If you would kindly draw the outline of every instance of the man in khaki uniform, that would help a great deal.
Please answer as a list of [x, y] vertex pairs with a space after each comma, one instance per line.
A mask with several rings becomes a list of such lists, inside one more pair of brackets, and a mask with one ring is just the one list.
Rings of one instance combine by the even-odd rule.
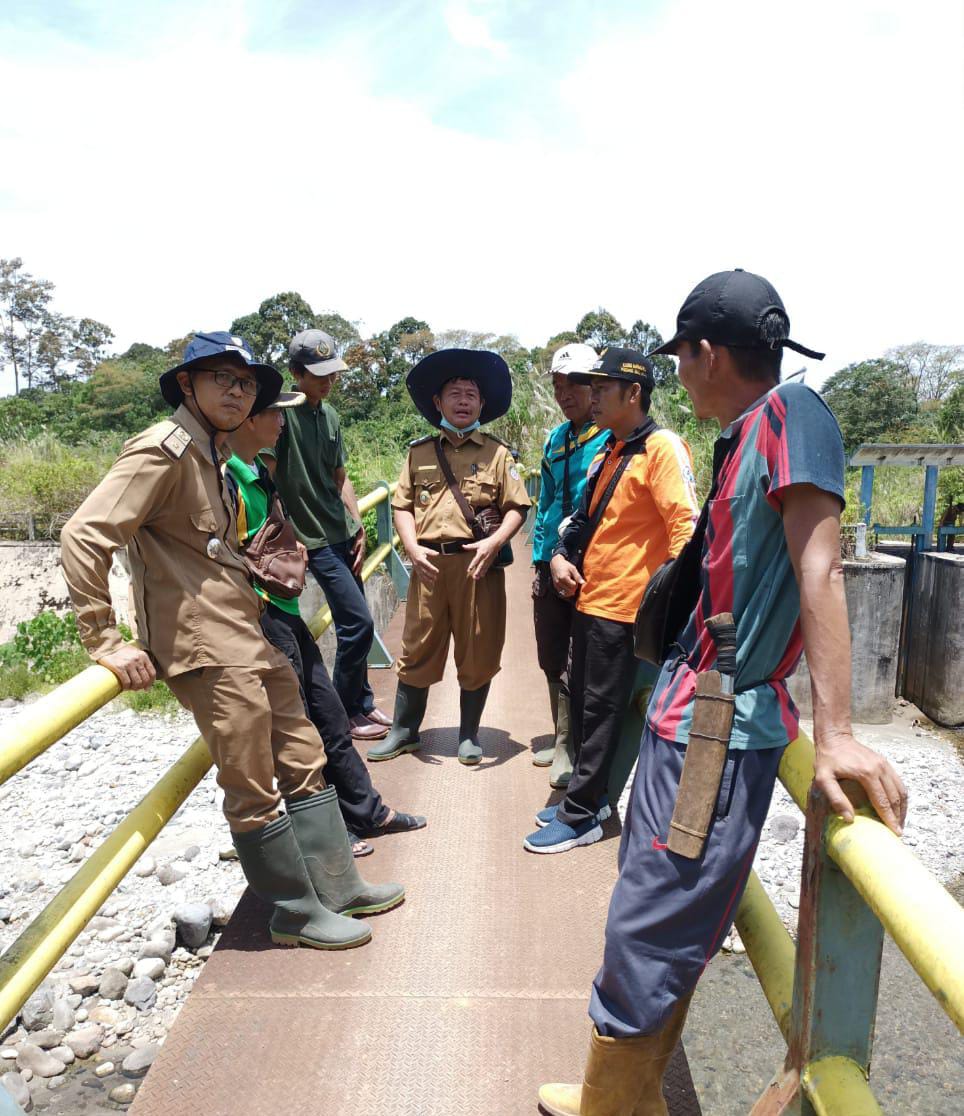
[[[261, 606], [238, 551], [235, 513], [220, 472], [225, 440], [248, 416], [266, 408], [278, 395], [282, 377], [271, 367], [255, 363], [245, 342], [227, 333], [197, 334], [186, 348], [184, 363], [161, 376], [161, 393], [176, 410], [172, 421], [163, 421], [129, 441], [107, 475], [76, 512], [62, 531], [62, 561], [83, 641], [91, 657], [114, 672], [124, 689], [147, 689], [160, 672], [180, 702], [192, 712], [212, 754], [225, 795], [224, 808], [243, 869], [253, 890], [272, 905], [271, 931], [274, 941], [326, 948], [347, 948], [369, 940], [370, 929], [341, 916], [394, 906], [405, 893], [396, 885], [368, 886], [357, 873], [333, 788], [324, 785], [324, 750], [316, 729], [306, 718], [297, 681], [285, 657], [264, 638], [259, 623]], [[126, 545], [130, 558], [137, 641], [127, 645], [117, 629], [107, 584], [113, 551]], [[289, 813], [280, 812], [284, 796]]]
[[[505, 635], [505, 584], [498, 557], [521, 526], [530, 501], [511, 454], [502, 442], [478, 428], [506, 413], [511, 402], [511, 378], [507, 365], [496, 353], [453, 349], [429, 354], [408, 375], [407, 387], [419, 411], [440, 433], [413, 442], [392, 501], [397, 531], [412, 563], [393, 725], [387, 738], [367, 753], [370, 761], [388, 760], [419, 748], [419, 728], [425, 712], [429, 687], [443, 676], [450, 638], [454, 638], [454, 652], [461, 692], [459, 761], [472, 766], [483, 757], [477, 734], [491, 679], [499, 670]], [[472, 512], [497, 512], [502, 522], [493, 533], [478, 541], [446, 475], [440, 456], [444, 457], [456, 486]]]

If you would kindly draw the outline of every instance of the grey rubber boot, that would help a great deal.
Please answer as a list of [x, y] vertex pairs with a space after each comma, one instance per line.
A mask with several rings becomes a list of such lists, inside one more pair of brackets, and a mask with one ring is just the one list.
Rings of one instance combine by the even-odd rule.
[[460, 690], [460, 719], [458, 759], [460, 763], [467, 765], [475, 765], [480, 762], [483, 752], [478, 740], [479, 727], [491, 683], [487, 683], [474, 691]]
[[[554, 733], [557, 731], [558, 720], [559, 698], [561, 683], [557, 680], [548, 680], [551, 715]], [[549, 767], [552, 763], [555, 756], [555, 745], [535, 751], [532, 756], [532, 763], [539, 767]]]
[[549, 777], [550, 786], [554, 788], [566, 788], [572, 775], [574, 759], [574, 748], [571, 727], [570, 697], [567, 691], [560, 687], [558, 695], [558, 711], [556, 719], [556, 742]]
[[258, 830], [232, 834], [232, 839], [247, 881], [255, 895], [272, 906], [269, 930], [272, 941], [281, 944], [302, 945], [329, 950], [347, 949], [367, 943], [372, 937], [370, 927], [324, 908], [315, 892], [294, 833], [290, 817], [283, 815]]
[[323, 906], [341, 915], [373, 914], [387, 911], [402, 902], [405, 892], [400, 884], [370, 884], [363, 879], [357, 867], [334, 787], [328, 787], [317, 794], [285, 801], [294, 832], [314, 889]]
[[392, 759], [404, 753], [416, 751], [420, 746], [419, 730], [426, 711], [428, 687], [415, 687], [398, 681], [393, 718], [393, 724], [387, 736], [367, 751], [367, 758], [371, 763]]

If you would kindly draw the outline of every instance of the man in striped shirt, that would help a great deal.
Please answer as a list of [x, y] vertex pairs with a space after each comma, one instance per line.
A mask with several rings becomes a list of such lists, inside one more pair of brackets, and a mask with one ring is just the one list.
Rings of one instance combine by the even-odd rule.
[[[844, 452], [836, 421], [820, 397], [802, 384], [779, 384], [783, 348], [823, 358], [789, 339], [789, 317], [775, 288], [761, 277], [739, 270], [711, 275], [692, 291], [679, 312], [675, 337], [654, 352], [674, 354], [698, 419], [717, 418], [722, 432], [714, 453], [714, 472], [694, 608], [671, 656], [663, 665], [650, 703], [620, 849], [620, 874], [610, 903], [603, 964], [594, 981], [589, 1010], [594, 1025], [583, 1085], [543, 1085], [539, 1100], [552, 1116], [666, 1115], [661, 1079], [683, 1028], [690, 999], [701, 974], [730, 929], [751, 868], [784, 748], [797, 734], [799, 721], [785, 682], [805, 649], [813, 683], [815, 783], [834, 812], [852, 821], [854, 810], [839, 781], [858, 780], [883, 821], [899, 834], [906, 809], [906, 790], [890, 764], [854, 739], [850, 718], [850, 641], [838, 540], [844, 488]], [[687, 859], [669, 851], [666, 843], [692, 720], [696, 675], [717, 666], [716, 650], [705, 620], [721, 612], [732, 612], [736, 625], [735, 717], [714, 817], [700, 859]]]

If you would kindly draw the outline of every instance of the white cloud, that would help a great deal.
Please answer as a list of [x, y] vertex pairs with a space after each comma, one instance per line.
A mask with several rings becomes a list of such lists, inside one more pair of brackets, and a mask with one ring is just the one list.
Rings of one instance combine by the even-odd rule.
[[685, 293], [708, 272], [739, 265], [768, 275], [784, 295], [798, 340], [829, 353], [818, 376], [904, 340], [962, 341], [959, 309], [962, 158], [957, 6], [810, 3], [805, 10], [756, 2], [722, 5], [686, 0], [668, 8], [664, 23], [644, 34], [627, 27], [592, 41], [557, 87], [562, 106], [557, 134], [489, 139], [443, 127], [404, 99], [374, 95], [366, 50], [279, 55], [247, 51], [242, 25], [228, 39], [207, 32], [142, 56], [64, 50], [40, 62], [0, 56], [0, 97], [19, 106], [2, 124], [0, 255], [22, 255], [29, 270], [55, 281], [61, 308], [111, 323], [122, 346], [139, 339], [160, 344], [192, 328], [221, 328], [275, 291], [297, 289], [318, 309], [334, 309], [377, 330], [411, 312], [434, 324], [514, 333], [534, 345], [601, 303], [628, 324], [642, 315], [668, 334]]
[[490, 27], [484, 16], [467, 3], [451, 3], [446, 6], [443, 12], [443, 17], [447, 28], [454, 42], [461, 46], [487, 51], [500, 58], [508, 56], [508, 49], [505, 43], [497, 40], [493, 35]]

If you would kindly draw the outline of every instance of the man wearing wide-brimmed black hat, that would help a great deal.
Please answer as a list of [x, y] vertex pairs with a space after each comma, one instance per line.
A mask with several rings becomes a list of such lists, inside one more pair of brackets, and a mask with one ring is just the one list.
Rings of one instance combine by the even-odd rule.
[[[324, 781], [325, 754], [318, 732], [305, 715], [297, 680], [285, 656], [268, 642], [259, 627], [260, 603], [238, 550], [236, 514], [221, 473], [226, 438], [250, 416], [267, 408], [277, 397], [283, 380], [274, 368], [255, 362], [246, 343], [228, 332], [195, 334], [186, 349], [183, 362], [160, 377], [160, 389], [175, 414], [127, 442], [118, 460], [62, 530], [62, 563], [84, 645], [93, 659], [113, 671], [124, 689], [147, 689], [160, 673], [182, 705], [192, 712], [218, 768], [218, 780], [225, 793], [224, 810], [244, 872], [253, 890], [273, 907], [269, 928], [274, 941], [330, 949], [350, 948], [370, 940], [371, 929], [344, 915], [385, 908], [401, 901], [404, 891], [396, 885], [368, 886], [357, 872], [335, 794]], [[125, 644], [112, 610], [108, 581], [114, 550], [128, 547], [137, 641]]]
[[461, 692], [458, 759], [465, 765], [478, 764], [483, 756], [477, 735], [491, 679], [498, 672], [504, 643], [506, 606], [504, 574], [499, 565], [508, 557], [504, 548], [522, 525], [530, 501], [510, 451], [500, 440], [479, 429], [507, 412], [511, 403], [512, 385], [508, 366], [497, 353], [449, 348], [429, 355], [410, 372], [406, 384], [417, 409], [438, 432], [412, 443], [392, 502], [398, 534], [412, 562], [412, 579], [408, 595], [393, 725], [388, 737], [368, 752], [369, 761], [386, 760], [417, 749], [430, 685], [442, 679], [451, 638]]

